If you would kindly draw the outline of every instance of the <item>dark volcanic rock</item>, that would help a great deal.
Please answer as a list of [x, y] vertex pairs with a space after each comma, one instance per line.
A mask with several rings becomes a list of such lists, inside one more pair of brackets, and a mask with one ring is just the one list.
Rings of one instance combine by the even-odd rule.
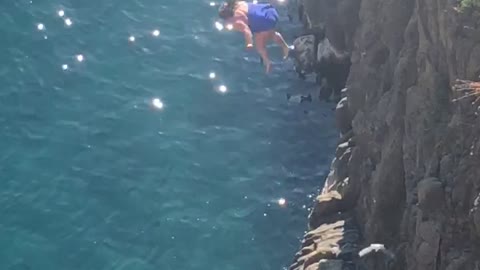
[[479, 237], [480, 239], [480, 193], [475, 200], [474, 203], [474, 205], [471, 211], [471, 215], [475, 230], [477, 237]]
[[352, 129], [352, 118], [351, 113], [348, 106], [348, 99], [349, 98], [345, 97], [339, 101], [337, 105], [336, 110], [335, 116], [337, 129], [342, 133], [340, 134], [345, 134]]
[[313, 29], [308, 30], [310, 34], [298, 37], [293, 43], [294, 47], [292, 54], [294, 59], [295, 69], [301, 78], [310, 73], [316, 73], [316, 81], [320, 86], [320, 100], [329, 100], [333, 93], [335, 101], [339, 102], [341, 95], [341, 90], [345, 87], [351, 63], [349, 53], [340, 51], [333, 46], [328, 39], [324, 37], [323, 31], [321, 28], [317, 30]]
[[440, 182], [435, 178], [428, 178], [419, 182], [418, 187], [418, 205], [421, 210], [425, 212], [435, 212], [443, 209], [444, 202], [445, 200], [443, 187], [441, 182]]
[[[480, 141], [479, 102], [475, 103], [477, 96], [463, 97], [461, 92], [451, 90], [457, 79], [479, 81], [480, 70], [480, 12], [473, 10], [458, 12], [457, 1], [443, 0], [303, 0], [302, 4], [308, 27], [324, 28], [325, 36], [317, 40], [313, 34], [310, 38], [308, 57], [314, 57], [316, 61], [305, 62], [312, 72], [318, 72], [318, 82], [330, 86], [335, 83], [335, 76], [349, 74], [345, 86], [348, 90], [336, 108], [336, 122], [341, 135], [335, 158], [321, 194], [315, 204], [310, 217], [310, 229], [317, 236], [305, 242], [303, 255], [295, 258], [293, 269], [338, 269], [340, 260], [343, 269], [441, 270], [480, 269], [480, 154]], [[358, 260], [353, 257], [339, 256], [343, 246], [352, 247], [352, 254], [371, 243], [382, 243], [394, 254], [395, 260]], [[318, 233], [317, 229], [336, 222], [344, 221], [357, 237], [348, 237], [336, 227]], [[348, 72], [332, 71], [341, 66], [347, 54], [350, 62]], [[338, 235], [333, 243], [329, 239], [326, 235]], [[322, 258], [331, 263], [320, 268]], [[325, 60], [326, 65], [323, 71], [319, 64]]]
[[294, 48], [293, 52], [293, 56], [295, 64], [295, 69], [297, 73], [303, 75], [308, 74], [313, 72], [315, 67], [316, 62], [315, 41], [315, 35], [308, 35], [299, 37], [293, 42]]
[[341, 90], [345, 87], [351, 63], [349, 54], [345, 52], [341, 52], [333, 46], [328, 38], [324, 38], [318, 41], [316, 57], [317, 58], [315, 70], [317, 74], [316, 80], [319, 81], [324, 93], [322, 96], [325, 99], [329, 99], [331, 94], [333, 93], [337, 102], [339, 101]]

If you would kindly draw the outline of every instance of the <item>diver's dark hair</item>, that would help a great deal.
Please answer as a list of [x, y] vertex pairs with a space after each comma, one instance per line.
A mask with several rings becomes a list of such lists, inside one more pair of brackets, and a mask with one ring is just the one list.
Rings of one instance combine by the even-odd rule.
[[234, 16], [234, 11], [236, 4], [239, 1], [237, 0], [227, 0], [227, 1], [221, 4], [219, 9], [218, 14], [221, 19], [228, 19]]

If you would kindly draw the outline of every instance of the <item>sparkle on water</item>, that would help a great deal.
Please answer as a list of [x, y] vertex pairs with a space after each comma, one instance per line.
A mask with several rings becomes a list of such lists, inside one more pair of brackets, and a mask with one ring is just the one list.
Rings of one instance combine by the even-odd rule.
[[220, 85], [218, 89], [219, 89], [220, 92], [225, 93], [227, 91], [227, 87], [224, 85]]
[[215, 21], [215, 25], [216, 29], [220, 31], [224, 29], [224, 28], [223, 24], [217, 21], [216, 23]]
[[[0, 142], [5, 180], [1, 182], [3, 212], [0, 221], [0, 247], [7, 251], [0, 255], [0, 269], [128, 269], [143, 270], [166, 269], [254, 269], [277, 270], [287, 267], [298, 247], [311, 203], [311, 192], [320, 185], [328, 171], [331, 156], [336, 138], [328, 108], [304, 105], [298, 110], [286, 106], [285, 95], [294, 89], [311, 90], [285, 70], [292, 69], [286, 64], [275, 64], [271, 74], [266, 76], [260, 66], [254, 63], [257, 56], [239, 49], [239, 40], [218, 31], [234, 29], [231, 24], [212, 23], [218, 16], [205, 2], [164, 0], [161, 5], [153, 5], [147, 0], [139, 0], [114, 6], [114, 1], [81, 0], [81, 4], [61, 0], [53, 7], [44, 1], [14, 1], [4, 10], [0, 10], [0, 26], [21, 33], [13, 43], [8, 38], [1, 53], [9, 68], [4, 75], [3, 105], [0, 112], [4, 138]], [[32, 35], [41, 30], [44, 39], [42, 48]], [[272, 58], [276, 60], [278, 51], [272, 49]], [[286, 24], [281, 27], [287, 31], [293, 30]], [[171, 10], [183, 10], [181, 16]]]
[[65, 24], [65, 25], [70, 26], [73, 24], [72, 20], [68, 18], [67, 18], [64, 20]]
[[77, 56], [76, 54], [76, 58], [78, 62], [83, 62], [84, 60], [84, 56], [82, 54], [78, 54]]
[[164, 106], [163, 102], [158, 98], [154, 98], [152, 101], [152, 105], [157, 108], [160, 109], [162, 109]]

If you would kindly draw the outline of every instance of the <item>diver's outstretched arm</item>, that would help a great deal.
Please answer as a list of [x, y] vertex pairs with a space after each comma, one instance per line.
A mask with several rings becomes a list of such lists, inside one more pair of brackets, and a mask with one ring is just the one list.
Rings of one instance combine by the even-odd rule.
[[238, 31], [242, 32], [244, 35], [247, 49], [248, 48], [253, 48], [253, 35], [249, 27], [246, 23], [241, 20], [238, 20], [234, 22], [233, 27], [235, 29]]

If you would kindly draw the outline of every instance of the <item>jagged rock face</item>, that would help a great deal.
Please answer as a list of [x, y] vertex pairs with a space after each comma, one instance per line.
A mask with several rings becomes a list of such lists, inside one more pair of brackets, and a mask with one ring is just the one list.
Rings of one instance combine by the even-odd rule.
[[419, 182], [417, 189], [418, 205], [419, 209], [429, 214], [435, 213], [439, 210], [443, 210], [445, 198], [444, 190], [443, 185], [438, 179], [434, 178], [428, 178]]
[[[480, 269], [480, 122], [474, 97], [452, 102], [456, 95], [450, 88], [456, 79], [478, 80], [480, 73], [480, 31], [476, 29], [480, 22], [480, 14], [473, 12], [460, 13], [455, 9], [456, 1], [442, 0], [361, 0], [355, 1], [305, 0], [306, 12], [313, 23], [325, 23], [327, 37], [336, 48], [345, 47], [351, 54], [352, 63], [347, 83], [348, 92], [337, 108], [337, 124], [341, 132], [341, 145], [322, 193], [339, 192], [342, 202], [331, 203], [330, 210], [341, 204], [341, 214], [351, 219], [362, 237], [356, 244], [362, 246], [374, 242], [383, 243], [396, 254], [396, 261], [388, 266], [380, 262], [366, 262], [367, 269], [386, 269], [411, 270], [436, 269], [441, 270]], [[311, 217], [312, 230], [331, 221], [318, 218], [318, 214]], [[316, 204], [316, 211], [332, 214]], [[338, 162], [347, 148], [350, 152], [343, 160]]]
[[351, 63], [349, 54], [345, 52], [341, 52], [333, 46], [328, 38], [324, 38], [317, 43], [316, 64], [315, 72], [317, 73], [317, 81], [325, 80], [325, 83], [320, 83], [321, 87], [321, 92], [328, 92], [322, 95], [327, 101], [333, 93], [337, 102], [340, 98], [341, 91], [345, 86], [348, 76]]
[[345, 97], [339, 101], [336, 108], [336, 114], [335, 116], [337, 129], [339, 130], [341, 134], [345, 134], [349, 132], [352, 128], [352, 118], [351, 113], [348, 106], [348, 101], [347, 97]]
[[333, 93], [336, 102], [340, 99], [341, 90], [345, 87], [351, 63], [349, 53], [339, 51], [330, 43], [329, 39], [324, 37], [323, 30], [320, 29], [317, 31], [312, 30], [313, 34], [306, 35], [298, 37], [293, 43], [294, 49], [292, 54], [294, 59], [295, 69], [301, 78], [310, 73], [316, 73], [316, 80], [320, 87], [320, 100], [329, 100]]
[[[341, 90], [345, 87], [351, 64], [350, 54], [346, 49], [351, 45], [351, 40], [347, 30], [349, 25], [353, 26], [356, 22], [356, 16], [351, 17], [340, 20], [333, 15], [335, 9], [327, 8], [333, 5], [325, 5], [324, 1], [293, 0], [289, 5], [289, 17], [292, 18], [293, 10], [298, 10], [298, 19], [304, 23], [304, 33], [293, 42], [294, 47], [293, 56], [296, 71], [300, 78], [305, 78], [305, 74], [316, 73], [316, 81], [320, 88], [320, 100], [330, 100], [332, 94], [335, 101], [339, 102]], [[359, 0], [343, 0], [338, 2], [338, 9], [352, 12], [352, 8], [359, 4]], [[331, 27], [325, 27], [334, 24], [339, 28], [341, 24], [343, 30], [337, 29], [333, 32], [330, 32]], [[312, 14], [312, 10], [318, 11], [324, 15]], [[326, 15], [327, 20], [318, 20]], [[296, 9], [291, 7], [296, 4]]]

